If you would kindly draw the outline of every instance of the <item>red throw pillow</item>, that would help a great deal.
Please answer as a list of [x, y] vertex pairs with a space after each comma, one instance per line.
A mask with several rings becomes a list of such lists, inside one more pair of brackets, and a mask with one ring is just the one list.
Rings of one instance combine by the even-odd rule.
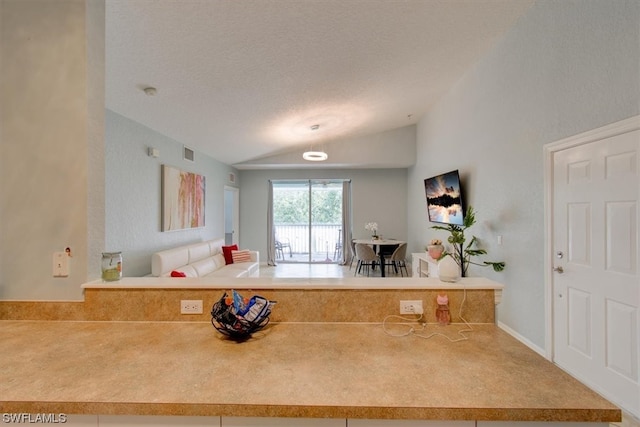
[[171, 277], [186, 277], [186, 274], [184, 272], [176, 271], [175, 270], [171, 272]]
[[238, 250], [238, 246], [239, 245], [235, 244], [234, 245], [226, 246], [222, 246], [222, 249], [225, 260], [225, 264], [232, 264], [233, 260], [231, 251], [234, 250]]

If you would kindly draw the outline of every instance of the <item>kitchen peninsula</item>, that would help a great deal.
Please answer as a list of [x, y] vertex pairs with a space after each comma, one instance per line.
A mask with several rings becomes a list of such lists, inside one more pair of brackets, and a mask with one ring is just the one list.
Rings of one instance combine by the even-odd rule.
[[[395, 290], [405, 296], [422, 294], [429, 323], [424, 330], [420, 322], [388, 320], [386, 329], [382, 325], [384, 318], [369, 299], [379, 291], [387, 298], [394, 289], [345, 289], [341, 307], [323, 305], [322, 294], [303, 289], [273, 290], [264, 289], [264, 293], [279, 291], [282, 298], [295, 298], [299, 307], [280, 300], [274, 309], [274, 322], [247, 341], [239, 343], [222, 337], [207, 321], [59, 320], [10, 320], [0, 321], [0, 339], [4, 343], [0, 373], [0, 410], [4, 413], [53, 413], [138, 416], [167, 415], [213, 417], [225, 426], [226, 417], [289, 417], [337, 420], [344, 427], [346, 420], [456, 420], [479, 426], [508, 420], [512, 426], [521, 421], [539, 421], [561, 426], [565, 421], [595, 426], [620, 420], [620, 410], [496, 326], [493, 321], [472, 321], [472, 331], [459, 333], [468, 326], [463, 323], [440, 326], [433, 324], [433, 311], [429, 306], [429, 284], [421, 289]], [[331, 313], [364, 313], [372, 309], [377, 321], [330, 321]], [[447, 290], [467, 292], [468, 317], [485, 315], [474, 305], [487, 305], [486, 297], [473, 298], [471, 289]], [[316, 312], [319, 321], [297, 321], [287, 317], [292, 310]], [[166, 309], [147, 301], [141, 309], [147, 312]], [[452, 314], [456, 317], [458, 300], [452, 298]], [[424, 338], [434, 331], [446, 334]], [[329, 292], [333, 296], [337, 289], [316, 289]], [[492, 292], [488, 304], [493, 306], [495, 299]], [[393, 301], [394, 310], [385, 314], [395, 314], [397, 301]]]

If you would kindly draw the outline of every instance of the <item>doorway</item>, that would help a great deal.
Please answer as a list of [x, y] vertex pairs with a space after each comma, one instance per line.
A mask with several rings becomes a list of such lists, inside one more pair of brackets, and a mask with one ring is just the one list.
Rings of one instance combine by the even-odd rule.
[[640, 249], [638, 235], [640, 188], [640, 116], [639, 116], [545, 146], [547, 217], [546, 280], [547, 320], [546, 345], [553, 362], [633, 415], [640, 416], [640, 388], [639, 381], [640, 359], [640, 279], [639, 275]]
[[339, 263], [342, 258], [342, 232], [343, 180], [320, 179], [316, 180], [273, 180], [273, 223], [275, 238], [275, 257], [277, 262], [296, 263]]
[[239, 189], [234, 187], [226, 186], [224, 188], [224, 231], [225, 245], [239, 244]]

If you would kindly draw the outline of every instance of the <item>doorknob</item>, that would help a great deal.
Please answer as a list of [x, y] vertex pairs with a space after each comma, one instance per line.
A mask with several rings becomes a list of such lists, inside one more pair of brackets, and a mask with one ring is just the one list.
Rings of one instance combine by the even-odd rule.
[[558, 266], [560, 267], [556, 267], [552, 270], [559, 273], [562, 274], [564, 271], [562, 266]]

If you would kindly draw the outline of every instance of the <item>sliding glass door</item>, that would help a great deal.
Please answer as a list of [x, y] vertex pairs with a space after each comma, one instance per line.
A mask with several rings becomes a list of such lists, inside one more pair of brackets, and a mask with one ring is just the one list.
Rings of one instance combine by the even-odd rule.
[[289, 181], [273, 181], [273, 220], [275, 236], [276, 261], [281, 262], [325, 263], [336, 263], [340, 261], [342, 253], [342, 190], [343, 180], [295, 180]]

